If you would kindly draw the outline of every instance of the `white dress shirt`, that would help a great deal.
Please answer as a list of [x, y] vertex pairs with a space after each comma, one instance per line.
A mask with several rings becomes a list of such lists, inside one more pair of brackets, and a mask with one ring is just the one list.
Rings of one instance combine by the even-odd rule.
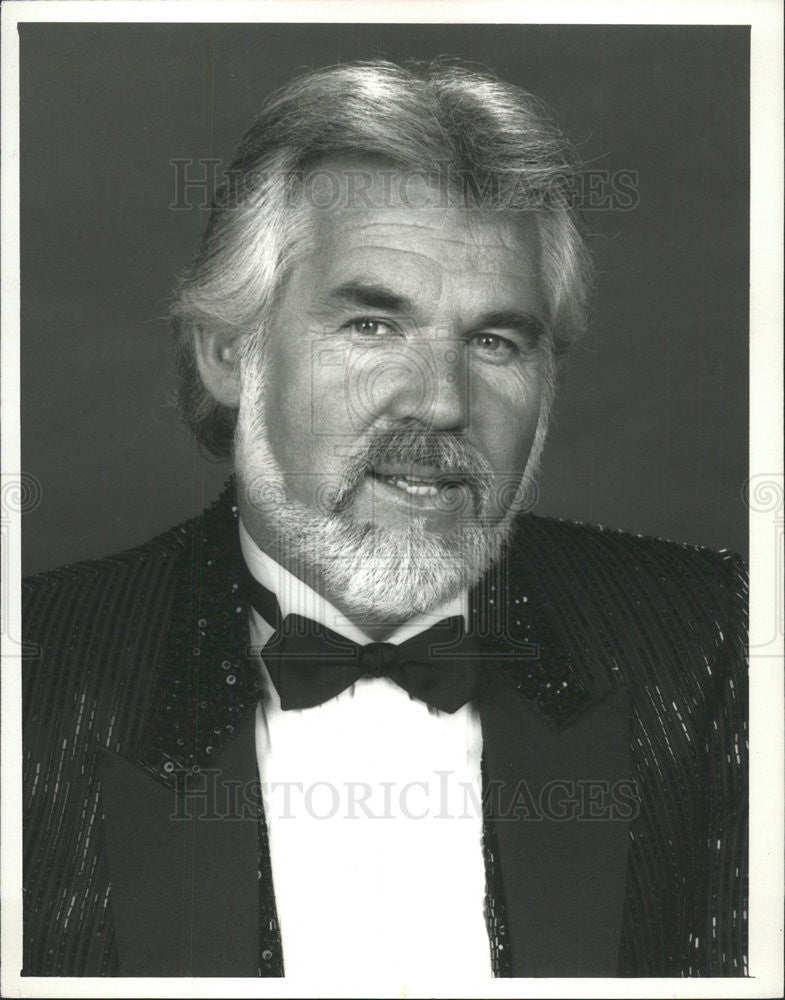
[[[477, 709], [470, 704], [448, 715], [413, 698], [388, 678], [362, 678], [338, 696], [314, 708], [282, 711], [278, 695], [260, 658], [265, 697], [257, 712], [256, 748], [269, 841], [273, 879], [286, 976], [317, 975], [325, 982], [386, 982], [393, 988], [433, 978], [489, 979], [491, 975], [490, 949], [484, 915], [485, 877], [482, 846], [481, 773], [482, 735]], [[260, 550], [240, 523], [242, 553], [253, 576], [276, 595], [283, 615], [298, 612], [363, 645], [371, 640], [323, 598]], [[398, 643], [448, 616], [466, 613], [465, 595], [399, 628], [387, 641]], [[251, 642], [260, 649], [273, 633], [272, 625], [252, 611]]]

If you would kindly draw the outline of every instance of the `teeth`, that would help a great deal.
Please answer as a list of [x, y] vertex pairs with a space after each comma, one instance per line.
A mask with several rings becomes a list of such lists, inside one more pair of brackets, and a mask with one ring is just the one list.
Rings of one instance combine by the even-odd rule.
[[424, 496], [435, 496], [439, 493], [437, 487], [424, 481], [410, 480], [404, 477], [396, 476], [389, 476], [387, 477], [382, 477], [384, 481], [406, 492], [411, 495]]

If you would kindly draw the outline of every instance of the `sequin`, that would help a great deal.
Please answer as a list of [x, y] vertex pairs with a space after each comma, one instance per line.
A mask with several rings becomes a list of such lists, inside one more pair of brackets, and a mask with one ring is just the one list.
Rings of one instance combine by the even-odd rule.
[[[625, 905], [621, 925], [618, 973], [627, 976], [746, 975], [746, 757], [745, 592], [743, 567], [735, 556], [526, 515], [500, 566], [474, 589], [469, 613], [515, 697], [524, 698], [561, 728], [576, 723], [585, 707], [625, 683], [631, 693], [632, 772], [641, 806], [630, 827]], [[24, 632], [44, 653], [22, 667], [25, 690], [25, 974], [117, 976], [119, 969], [95, 760], [97, 746], [122, 755], [174, 788], [191, 769], [209, 766], [254, 709], [259, 693], [256, 671], [245, 655], [248, 634], [236, 570], [236, 512], [227, 493], [211, 511], [134, 551], [41, 575], [25, 584]], [[259, 811], [259, 975], [281, 976], [283, 968], [264, 816]], [[496, 975], [506, 975], [514, 953], [492, 831], [485, 836], [488, 932]]]

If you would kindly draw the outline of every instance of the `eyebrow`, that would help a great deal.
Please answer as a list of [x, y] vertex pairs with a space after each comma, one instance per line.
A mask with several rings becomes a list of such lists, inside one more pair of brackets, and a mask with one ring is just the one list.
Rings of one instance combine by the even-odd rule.
[[[344, 283], [331, 290], [326, 297], [327, 303], [350, 307], [385, 311], [411, 315], [416, 310], [411, 299], [381, 284], [353, 280]], [[545, 324], [533, 314], [511, 310], [501, 310], [485, 314], [478, 321], [471, 324], [472, 329], [479, 330], [491, 328], [507, 330], [518, 333], [522, 336], [540, 338], [545, 335]]]
[[543, 337], [545, 333], [545, 324], [533, 314], [511, 310], [504, 310], [485, 314], [477, 323], [471, 324], [475, 329], [480, 330], [490, 328], [508, 330], [529, 337], [534, 336], [538, 338]]
[[414, 313], [414, 306], [411, 299], [394, 291], [387, 286], [359, 281], [349, 281], [338, 286], [330, 291], [327, 296], [327, 302], [347, 306], [410, 314]]

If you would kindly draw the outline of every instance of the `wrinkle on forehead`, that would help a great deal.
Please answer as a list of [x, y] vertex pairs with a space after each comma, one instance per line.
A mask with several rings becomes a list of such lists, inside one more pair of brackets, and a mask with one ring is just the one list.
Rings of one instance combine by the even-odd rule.
[[[509, 308], [536, 313], [541, 310], [539, 226], [534, 215], [512, 215], [489, 209], [440, 205], [440, 191], [423, 182], [416, 193], [420, 204], [410, 205], [400, 199], [388, 198], [369, 207], [348, 206], [346, 200], [321, 209], [312, 205], [308, 213], [309, 239], [299, 247], [298, 259], [285, 282], [301, 305], [309, 298], [311, 310], [328, 299], [332, 289], [347, 282], [376, 283], [419, 303], [427, 311], [447, 296], [461, 314], [473, 299], [478, 311]], [[422, 206], [429, 196], [433, 203]]]
[[[393, 269], [396, 273], [412, 271], [436, 281], [438, 275], [484, 274], [516, 281], [536, 279], [539, 273], [539, 245], [535, 225], [523, 240], [509, 224], [499, 225], [495, 219], [481, 226], [468, 225], [460, 217], [449, 219], [447, 224], [412, 223], [403, 218], [397, 221], [366, 219], [355, 224], [344, 218], [337, 219], [335, 225], [323, 224], [309, 256], [322, 274], [335, 270], [343, 276], [357, 264], [372, 274], [375, 270]], [[339, 251], [340, 265], [336, 268], [336, 251]]]
[[[349, 229], [357, 231], [378, 226], [401, 226], [444, 234], [449, 229], [460, 230], [462, 235], [450, 237], [461, 242], [469, 238], [477, 245], [495, 245], [519, 251], [522, 243], [538, 245], [538, 227], [534, 214], [511, 213], [481, 206], [444, 204], [444, 189], [420, 174], [411, 175], [390, 165], [386, 167], [377, 160], [349, 154], [324, 158], [317, 167], [325, 189], [319, 196], [319, 180], [314, 177], [315, 188], [308, 202], [313, 224], [317, 230], [328, 228], [337, 236]], [[357, 175], [363, 176], [362, 193], [365, 200], [357, 201]]]
[[371, 246], [375, 240], [384, 240], [384, 246], [390, 238], [410, 241], [413, 236], [479, 249], [495, 249], [517, 254], [529, 252], [528, 247], [539, 244], [538, 226], [533, 215], [511, 217], [498, 212], [458, 209], [416, 209], [403, 207], [395, 209], [340, 210], [318, 212], [315, 229], [317, 238], [338, 239], [348, 235]]

